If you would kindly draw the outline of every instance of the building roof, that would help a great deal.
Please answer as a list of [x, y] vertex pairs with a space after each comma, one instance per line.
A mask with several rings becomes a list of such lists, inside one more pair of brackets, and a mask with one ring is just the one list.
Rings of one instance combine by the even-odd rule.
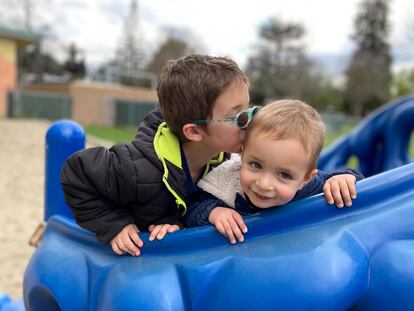
[[24, 46], [30, 44], [35, 43], [40, 41], [42, 36], [38, 33], [26, 31], [21, 29], [15, 29], [9, 28], [3, 25], [0, 25], [0, 38], [13, 40], [17, 42], [20, 46]]

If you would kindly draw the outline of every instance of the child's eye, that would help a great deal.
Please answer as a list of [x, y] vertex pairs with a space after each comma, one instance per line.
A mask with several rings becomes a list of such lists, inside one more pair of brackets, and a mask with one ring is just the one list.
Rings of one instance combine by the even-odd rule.
[[289, 174], [285, 172], [279, 172], [278, 175], [280, 177], [283, 179], [287, 179], [288, 180], [292, 179], [292, 176]]
[[249, 164], [250, 167], [256, 169], [260, 169], [262, 168], [261, 164], [255, 161], [251, 161]]

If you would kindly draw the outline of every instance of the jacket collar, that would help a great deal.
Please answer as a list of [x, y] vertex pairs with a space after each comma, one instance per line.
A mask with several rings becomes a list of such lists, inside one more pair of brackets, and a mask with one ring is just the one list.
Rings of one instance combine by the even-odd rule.
[[[161, 162], [164, 170], [163, 177], [163, 183], [176, 199], [177, 208], [183, 208], [182, 215], [186, 214], [187, 207], [185, 200], [185, 186], [177, 184], [177, 178], [175, 177], [173, 172], [180, 171], [183, 176], [185, 181], [182, 159], [181, 158], [180, 143], [178, 139], [170, 130], [167, 126], [166, 122], [162, 122], [159, 126], [154, 138], [153, 143], [155, 152], [158, 158]], [[222, 162], [224, 158], [224, 153], [221, 152], [207, 163], [203, 176], [209, 172], [211, 165], [216, 165]]]

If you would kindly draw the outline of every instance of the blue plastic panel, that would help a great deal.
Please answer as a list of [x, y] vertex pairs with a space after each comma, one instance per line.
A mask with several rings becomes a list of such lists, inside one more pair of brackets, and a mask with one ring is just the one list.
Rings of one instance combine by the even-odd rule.
[[414, 163], [364, 180], [357, 184], [359, 195], [351, 208], [338, 209], [327, 205], [321, 195], [246, 218], [249, 229], [244, 243], [232, 246], [210, 226], [184, 230], [166, 237], [164, 241], [148, 242], [148, 234], [141, 234], [146, 242], [141, 257], [116, 256], [108, 246], [99, 244], [92, 234], [82, 229], [65, 217], [55, 216], [50, 219], [42, 242], [29, 263], [24, 282], [24, 299], [28, 310], [42, 310], [39, 306], [46, 303], [67, 310], [248, 310], [260, 308], [268, 310], [349, 310], [414, 310], [414, 301], [411, 297], [414, 289]]

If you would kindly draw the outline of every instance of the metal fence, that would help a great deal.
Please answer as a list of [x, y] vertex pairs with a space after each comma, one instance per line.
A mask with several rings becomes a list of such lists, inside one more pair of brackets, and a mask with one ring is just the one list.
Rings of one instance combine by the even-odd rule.
[[21, 91], [17, 90], [9, 93], [8, 100], [7, 116], [17, 118], [39, 118], [51, 120], [66, 119], [71, 118], [71, 110], [72, 100], [70, 96], [55, 93], [32, 91]]
[[120, 126], [137, 127], [148, 113], [158, 107], [158, 102], [143, 102], [141, 101], [137, 102], [131, 101], [117, 100], [115, 101], [116, 109], [116, 125]]
[[321, 115], [326, 127], [326, 134], [339, 134], [345, 129], [354, 127], [360, 120], [359, 118], [347, 115], [343, 113], [339, 112], [322, 112]]

